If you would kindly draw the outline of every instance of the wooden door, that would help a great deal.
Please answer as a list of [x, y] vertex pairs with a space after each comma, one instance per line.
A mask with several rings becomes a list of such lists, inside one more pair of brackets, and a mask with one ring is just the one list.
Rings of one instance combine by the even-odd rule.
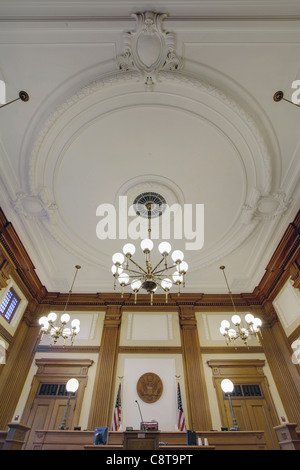
[[[67, 405], [68, 399], [68, 395], [65, 390], [65, 384], [52, 383], [46, 384], [42, 382], [39, 387], [28, 417], [27, 425], [31, 427], [26, 444], [26, 449], [32, 449], [35, 438], [35, 432], [38, 430], [58, 429], [62, 422]], [[74, 412], [76, 405], [76, 394], [70, 397], [70, 402], [67, 411], [67, 416], [66, 427], [71, 430], [77, 424], [75, 420]], [[55, 395], [47, 395], [47, 390], [41, 397], [41, 390], [46, 389], [50, 389], [59, 388], [64, 390], [63, 396]]]
[[264, 431], [265, 435], [266, 442], [268, 449], [279, 449], [278, 439], [275, 431], [274, 430], [274, 426], [270, 408], [266, 400], [264, 399], [249, 399], [245, 400], [250, 418], [252, 429], [260, 429]]
[[[232, 398], [232, 406], [236, 421], [238, 426], [241, 431], [258, 430], [264, 431], [264, 435], [266, 443], [268, 449], [279, 449], [278, 441], [273, 426], [272, 417], [266, 400], [261, 398], [249, 399], [248, 398], [242, 399], [238, 399]], [[228, 399], [224, 398], [224, 404], [226, 419], [226, 426], [229, 428], [233, 426], [232, 418]]]
[[35, 432], [38, 430], [53, 430], [58, 429], [62, 421], [68, 400], [68, 394], [65, 387], [67, 382], [70, 378], [76, 378], [79, 382], [79, 387], [76, 393], [71, 396], [68, 410], [66, 427], [72, 429], [79, 424], [79, 420], [84, 392], [87, 382], [87, 378], [88, 368], [92, 365], [93, 361], [85, 359], [78, 360], [60, 359], [37, 359], [38, 370], [33, 379], [31, 388], [24, 411], [22, 418], [22, 423], [32, 427], [27, 436], [26, 449], [32, 449], [33, 443], [35, 439]]
[[32, 447], [35, 435], [35, 430], [48, 429], [50, 418], [52, 413], [53, 403], [52, 399], [46, 398], [35, 399], [27, 423], [27, 425], [31, 427], [31, 429], [27, 436], [26, 449], [32, 449]]
[[268, 450], [279, 449], [278, 439], [273, 427], [279, 425], [279, 420], [276, 411], [269, 389], [267, 380], [263, 373], [264, 360], [213, 360], [208, 362], [209, 366], [212, 367], [214, 384], [216, 389], [222, 425], [229, 428], [233, 426], [228, 397], [223, 392], [221, 388], [221, 383], [224, 378], [228, 378], [234, 383], [234, 390], [231, 396], [232, 405], [237, 424], [241, 431], [264, 431], [265, 440]]

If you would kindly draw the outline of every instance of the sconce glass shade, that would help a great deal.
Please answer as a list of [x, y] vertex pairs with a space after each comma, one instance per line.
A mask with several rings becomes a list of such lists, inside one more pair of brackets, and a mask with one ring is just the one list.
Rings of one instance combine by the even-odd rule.
[[262, 326], [262, 322], [260, 318], [254, 318], [253, 323], [253, 327], [254, 331], [257, 331], [255, 332], [259, 331], [260, 327]]
[[172, 281], [170, 279], [166, 278], [162, 280], [161, 283], [162, 288], [166, 290], [170, 290], [172, 286]]
[[245, 315], [245, 321], [249, 324], [253, 323], [254, 319], [254, 316], [252, 314], [249, 314]]
[[158, 247], [159, 252], [164, 256], [169, 254], [171, 250], [171, 246], [170, 243], [166, 242], [161, 242]]
[[123, 272], [124, 273], [121, 273], [118, 279], [118, 280], [121, 286], [122, 284], [123, 286], [128, 284], [129, 282], [129, 278], [128, 274]]
[[67, 323], [70, 319], [70, 315], [66, 313], [62, 315], [61, 318], [61, 322], [63, 323]]
[[177, 283], [179, 284], [181, 283], [183, 279], [181, 275], [177, 272], [175, 272], [172, 277], [173, 277], [174, 282], [177, 284]]
[[125, 244], [123, 248], [123, 252], [125, 256], [133, 256], [133, 254], [134, 254], [136, 250], [134, 245], [129, 243], [127, 244]]
[[221, 327], [226, 328], [230, 328], [230, 322], [227, 320], [223, 320], [221, 323]]
[[68, 338], [71, 334], [71, 329], [69, 328], [64, 328], [62, 332], [62, 337], [64, 338]]
[[112, 260], [114, 264], [118, 266], [119, 265], [121, 265], [124, 261], [124, 255], [121, 253], [116, 253], [112, 256]]
[[73, 378], [69, 380], [66, 385], [66, 390], [70, 393], [74, 393], [78, 390], [79, 384], [78, 380], [75, 378]]
[[39, 319], [39, 324], [42, 326], [46, 326], [48, 323], [48, 321], [47, 317], [44, 316]]
[[132, 286], [133, 291], [138, 291], [140, 288], [142, 284], [143, 283], [139, 280], [136, 280], [131, 283], [131, 288]]
[[183, 262], [184, 256], [183, 252], [179, 250], [175, 250], [172, 254], [172, 260], [176, 263], [180, 263], [182, 260]]
[[48, 321], [54, 322], [55, 320], [56, 322], [57, 316], [58, 315], [54, 312], [50, 312], [48, 316]]
[[154, 245], [153, 244], [152, 240], [148, 239], [144, 239], [146, 240], [142, 240], [141, 245], [140, 245], [142, 250], [145, 254], [145, 252], [150, 252], [153, 248]]
[[117, 274], [118, 275], [122, 273], [123, 272], [123, 268], [119, 266], [113, 265], [111, 269], [111, 271], [113, 275]]
[[240, 316], [236, 315], [233, 315], [232, 317], [232, 321], [234, 325], [239, 325], [241, 324], [241, 320]]
[[186, 274], [186, 273], [188, 270], [188, 263], [187, 263], [184, 261], [182, 261], [178, 266], [178, 272], [181, 274]]
[[231, 380], [227, 379], [223, 379], [221, 383], [221, 387], [224, 393], [232, 393], [234, 388], [234, 386]]

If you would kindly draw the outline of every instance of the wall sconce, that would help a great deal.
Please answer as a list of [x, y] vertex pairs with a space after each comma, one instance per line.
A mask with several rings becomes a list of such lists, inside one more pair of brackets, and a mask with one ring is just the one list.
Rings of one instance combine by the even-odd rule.
[[69, 380], [66, 385], [66, 389], [68, 393], [68, 398], [64, 414], [61, 424], [58, 428], [60, 430], [67, 430], [68, 428], [67, 426], [66, 428], [67, 416], [70, 403], [71, 396], [72, 392], [74, 394], [78, 390], [79, 384], [78, 380], [75, 378], [73, 378]]
[[292, 101], [285, 98], [284, 96], [284, 92], [282, 91], [276, 91], [273, 96], [273, 100], [276, 102], [278, 102], [282, 100], [294, 105], [300, 107], [300, 105]]
[[17, 101], [20, 100], [24, 102], [25, 102], [29, 101], [29, 97], [28, 93], [24, 91], [20, 91], [19, 93], [19, 97], [7, 103], [1, 105], [0, 108], [4, 107]]
[[231, 380], [227, 379], [223, 379], [221, 383], [221, 387], [223, 391], [228, 397], [230, 408], [231, 415], [233, 424], [233, 427], [229, 429], [231, 430], [229, 431], [238, 431], [240, 430], [237, 424], [237, 422], [234, 413], [231, 400], [231, 393], [233, 392], [234, 388], [234, 386]]

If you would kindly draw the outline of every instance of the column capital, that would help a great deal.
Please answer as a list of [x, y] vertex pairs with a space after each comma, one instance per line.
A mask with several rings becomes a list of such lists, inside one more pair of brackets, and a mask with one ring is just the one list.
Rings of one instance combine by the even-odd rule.
[[179, 308], [179, 318], [180, 326], [185, 329], [193, 329], [197, 327], [197, 322], [195, 314], [195, 309], [194, 305], [180, 305]]
[[290, 270], [291, 279], [293, 283], [293, 287], [300, 290], [300, 255], [298, 258], [293, 261], [290, 267], [289, 272]]
[[104, 327], [109, 328], [119, 328], [121, 323], [122, 311], [122, 305], [107, 305], [105, 317], [104, 322]]

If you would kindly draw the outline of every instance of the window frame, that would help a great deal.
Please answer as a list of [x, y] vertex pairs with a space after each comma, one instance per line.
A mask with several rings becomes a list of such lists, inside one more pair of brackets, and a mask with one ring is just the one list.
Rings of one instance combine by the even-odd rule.
[[[16, 312], [18, 311], [18, 306], [19, 308], [22, 299], [21, 298], [17, 293], [15, 289], [11, 286], [6, 293], [0, 305], [0, 316], [10, 324], [15, 316]], [[7, 304], [5, 307], [3, 312], [1, 311], [1, 307], [2, 305], [5, 301], [10, 292], [12, 292], [12, 295]], [[8, 318], [6, 316], [12, 303], [16, 298], [17, 302]]]

